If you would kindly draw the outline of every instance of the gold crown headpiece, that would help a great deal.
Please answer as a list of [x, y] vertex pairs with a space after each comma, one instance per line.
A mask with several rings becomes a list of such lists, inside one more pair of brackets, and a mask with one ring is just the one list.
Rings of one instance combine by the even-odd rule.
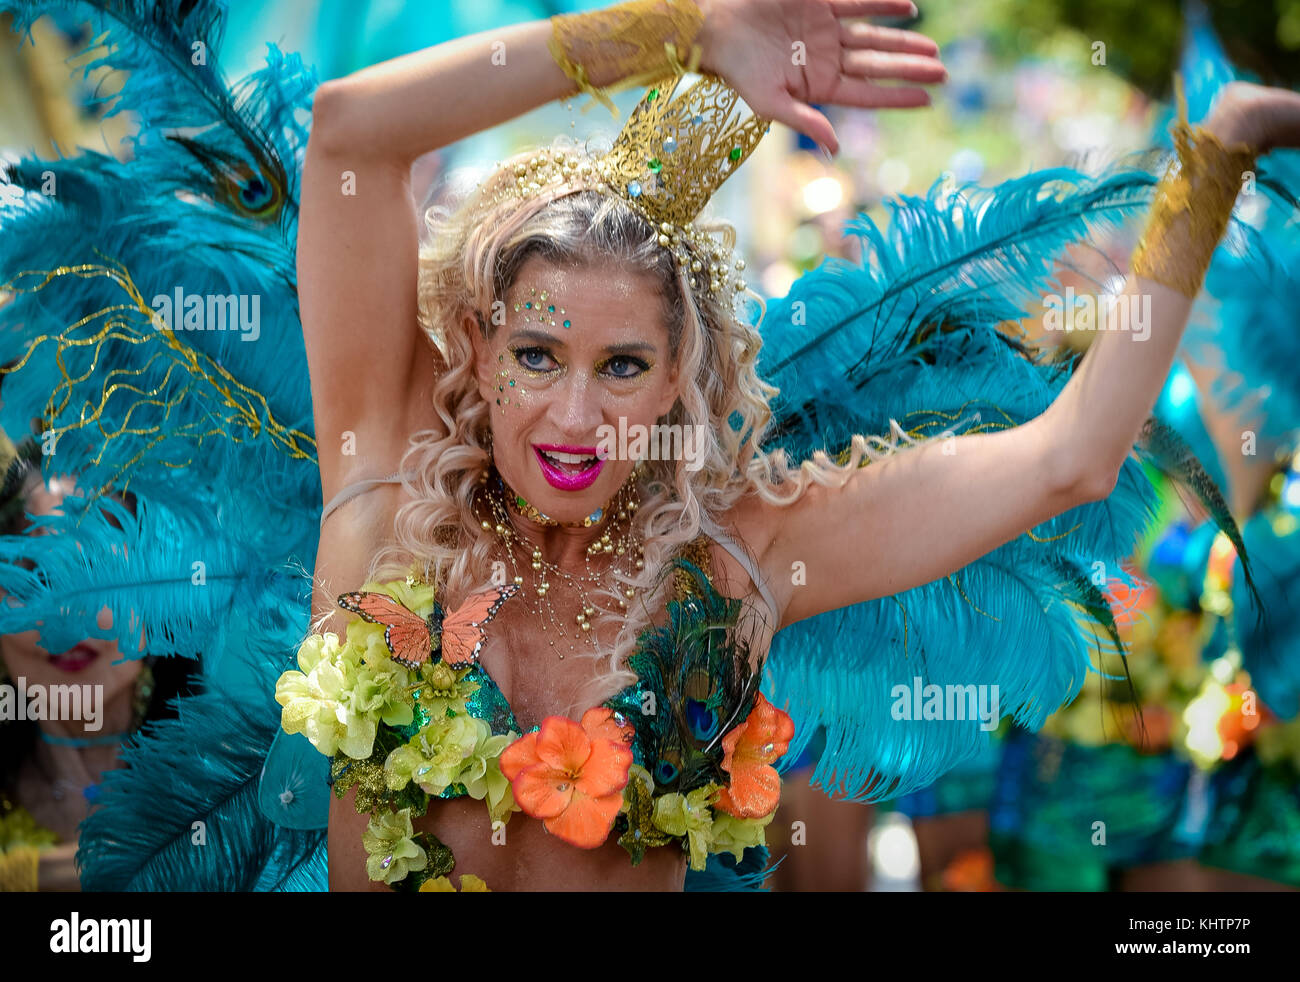
[[671, 250], [680, 269], [688, 269], [691, 288], [706, 287], [734, 304], [746, 286], [740, 275], [745, 262], [734, 258], [734, 234], [720, 240], [693, 224], [713, 194], [749, 156], [770, 127], [770, 122], [751, 114], [741, 119], [739, 95], [719, 78], [706, 75], [679, 95], [675, 94], [683, 76], [676, 74], [651, 87], [638, 104], [609, 151], [593, 161], [575, 152], [543, 150], [514, 166], [514, 180], [500, 197], [524, 199], [545, 195], [553, 199], [585, 188], [616, 194], [657, 229], [659, 245]]

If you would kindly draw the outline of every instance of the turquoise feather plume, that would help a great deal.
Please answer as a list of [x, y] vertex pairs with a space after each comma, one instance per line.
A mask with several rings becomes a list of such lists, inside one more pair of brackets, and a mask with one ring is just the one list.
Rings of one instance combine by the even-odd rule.
[[[324, 888], [324, 833], [291, 829], [266, 821], [249, 820], [257, 814], [256, 798], [263, 762], [280, 724], [280, 711], [269, 689], [241, 690], [236, 697], [207, 678], [205, 692], [177, 701], [178, 718], [159, 722], [136, 737], [123, 754], [127, 767], [106, 773], [101, 789], [103, 804], [83, 822], [77, 859], [84, 889], [124, 891], [232, 891]], [[249, 677], [265, 678], [275, 667], [250, 661], [245, 669]]]
[[[1215, 252], [1183, 345], [1194, 354], [1208, 347], [1227, 369], [1216, 378], [1212, 396], [1230, 412], [1254, 401], [1260, 391], [1266, 394], [1258, 436], [1262, 454], [1295, 445], [1300, 436], [1300, 337], [1295, 312], [1300, 293], [1300, 176], [1300, 150], [1276, 148], [1256, 163], [1254, 193], [1243, 193], [1236, 208], [1250, 234], [1230, 234]], [[1206, 117], [1224, 86], [1236, 80], [1259, 82], [1258, 77], [1232, 65], [1203, 9], [1193, 4], [1186, 13], [1187, 31], [1181, 63], [1190, 122]], [[1157, 128], [1156, 138], [1167, 144], [1168, 115]]]
[[[305, 785], [324, 784], [320, 774], [262, 773], [280, 721], [273, 684], [307, 629], [320, 502], [309, 385], [296, 293], [297, 183], [315, 77], [298, 58], [269, 47], [265, 69], [229, 85], [218, 67], [225, 4], [191, 0], [16, 3], [0, 0], [23, 33], [41, 13], [92, 22], [92, 35], [107, 46], [95, 62], [127, 72], [112, 112], [130, 112], [140, 127], [126, 164], [94, 152], [52, 162], [28, 158], [6, 167], [0, 203], [0, 282], [15, 292], [0, 312], [0, 363], [6, 366], [0, 424], [18, 440], [36, 416], [57, 440], [44, 459], [45, 475], [74, 470], [83, 489], [111, 486], [132, 496], [133, 512], [105, 497], [90, 505], [70, 498], [75, 514], [41, 521], [57, 534], [42, 539], [38, 575], [1, 560], [0, 580], [25, 606], [0, 612], [8, 631], [25, 619], [42, 621], [42, 641], [57, 650], [96, 635], [95, 612], [107, 605], [114, 613], [113, 632], [130, 658], [143, 630], [151, 653], [200, 656], [207, 692], [180, 702], [181, 718], [140, 739], [127, 767], [104, 782], [101, 805], [82, 835], [83, 883], [89, 888], [321, 889], [325, 882], [323, 821], [302, 821], [303, 810], [324, 810]], [[156, 329], [155, 312], [179, 290], [184, 297], [235, 297], [257, 314], [235, 330], [190, 330], [178, 311], [170, 332]], [[32, 539], [0, 539], [0, 560], [29, 556]], [[211, 846], [205, 853], [189, 844], [189, 822], [208, 820]], [[259, 794], [273, 791], [283, 825], [259, 810]], [[285, 810], [290, 785], [303, 791], [299, 807]], [[195, 585], [195, 562], [203, 562], [203, 587]]]
[[[1039, 353], [999, 327], [1023, 319], [1048, 289], [1056, 258], [1092, 230], [1115, 227], [1148, 204], [1155, 182], [1148, 155], [1138, 155], [1093, 178], [1064, 168], [1031, 174], [990, 189], [933, 187], [928, 195], [887, 202], [892, 220], [885, 230], [863, 215], [847, 228], [861, 243], [862, 262], [831, 259], [798, 280], [785, 298], [769, 304], [763, 327], [768, 381], [780, 387], [773, 442], [799, 459], [818, 448], [842, 449], [855, 433], [885, 435], [897, 419], [917, 440], [1019, 425], [1047, 409], [1078, 362], [1069, 355]], [[980, 750], [997, 718], [931, 719], [910, 718], [914, 691], [959, 686], [998, 696], [997, 712], [1036, 730], [1049, 714], [1076, 695], [1091, 665], [1090, 653], [1124, 655], [1102, 587], [1109, 578], [1124, 579], [1121, 565], [1154, 515], [1155, 493], [1137, 458], [1128, 459], [1109, 498], [1068, 510], [951, 575], [901, 594], [801, 621], [776, 635], [768, 661], [764, 692], [795, 719], [796, 737], [782, 763], [787, 767], [804, 749], [819, 724], [828, 736], [812, 779], [829, 792], [857, 800], [887, 799], [922, 788]], [[1236, 535], [1221, 495], [1189, 461], [1175, 437], [1151, 423], [1134, 451], [1155, 466], [1171, 467]], [[869, 555], [869, 535], [864, 532], [864, 562], [888, 560]]]

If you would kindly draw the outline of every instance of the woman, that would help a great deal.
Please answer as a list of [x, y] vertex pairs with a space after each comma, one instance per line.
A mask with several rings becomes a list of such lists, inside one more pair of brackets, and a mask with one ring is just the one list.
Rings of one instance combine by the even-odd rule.
[[[183, 691], [189, 659], [169, 659], [155, 670], [152, 659], [123, 660], [117, 641], [88, 638], [63, 653], [51, 653], [41, 646], [39, 630], [0, 635], [0, 684], [23, 686], [27, 694], [70, 686], [99, 690], [92, 703], [84, 703], [80, 718], [15, 719], [0, 721], [0, 802], [5, 812], [0, 820], [12, 833], [23, 823], [28, 844], [40, 843], [38, 863], [28, 854], [36, 878], [23, 885], [4, 876], [5, 889], [78, 890], [80, 886], [75, 860], [80, 825], [95, 803], [102, 774], [120, 767], [120, 749], [142, 722], [174, 716], [168, 703]], [[68, 476], [41, 481], [39, 446], [29, 439], [16, 454], [11, 449], [3, 502], [3, 535], [34, 535], [31, 519], [59, 513], [65, 497], [84, 494]], [[7, 872], [19, 868], [14, 842], [10, 841], [1, 860]], [[106, 630], [112, 626], [108, 608], [99, 611], [99, 626]], [[41, 554], [38, 542], [30, 542], [28, 568]]]
[[[422, 563], [451, 610], [491, 579], [492, 564], [531, 558], [549, 585], [535, 611], [518, 599], [501, 602], [479, 656], [526, 727], [553, 715], [576, 716], [630, 681], [622, 662], [640, 627], [661, 617], [668, 584], [655, 580], [665, 562], [706, 529], [708, 558], [722, 593], [748, 601], [760, 658], [773, 633], [813, 615], [910, 589], [950, 573], [1052, 516], [1109, 494], [1168, 371], [1197, 286], [1231, 203], [1196, 197], [1206, 230], [1168, 212], [1155, 223], [1125, 293], [1151, 299], [1151, 336], [1143, 345], [1117, 333], [1100, 341], [1048, 412], [1017, 428], [957, 437], [954, 453], [931, 445], [863, 470], [859, 443], [846, 467], [822, 459], [797, 469], [759, 452], [771, 394], [754, 373], [759, 336], [715, 301], [702, 277], [693, 289], [652, 227], [613, 195], [587, 191], [557, 197], [549, 207], [506, 200], [429, 222], [434, 241], [420, 256], [406, 173], [415, 157], [575, 91], [660, 69], [663, 51], [632, 58], [611, 37], [622, 13], [647, 37], [700, 51], [699, 68], [730, 82], [757, 114], [792, 125], [834, 152], [836, 135], [812, 103], [916, 108], [929, 100], [920, 87], [944, 79], [934, 44], [916, 34], [872, 28], [845, 18], [912, 13], [910, 2], [712, 0], [692, 18], [687, 4], [644, 3], [560, 20], [517, 25], [410, 55], [321, 86], [303, 177], [298, 267], [324, 497], [346, 499], [324, 517], [316, 568], [316, 611], [340, 635], [346, 623], [328, 599], [371, 578]], [[449, 845], [462, 865], [495, 887], [680, 889], [686, 860], [662, 850], [632, 869], [613, 844], [578, 853], [527, 822], [500, 848], [480, 808], [462, 800], [440, 803], [420, 822]], [[1300, 96], [1241, 84], [1228, 91], [1204, 129], [1223, 146], [1250, 148], [1216, 157], [1226, 171], [1246, 169], [1256, 152], [1300, 142]], [[632, 459], [596, 458], [601, 426], [647, 428], [662, 422], [708, 427], [703, 467], [659, 461], [638, 478]], [[360, 842], [365, 825], [348, 797], [331, 805], [331, 887], [365, 888]], [[590, 558], [619, 493], [642, 501], [617, 530], [644, 565]], [[570, 578], [601, 575], [610, 598], [631, 579], [641, 601], [594, 616], [595, 600]], [[506, 545], [473, 503], [517, 502], [507, 521], [516, 545]], [[863, 563], [861, 544], [843, 530], [869, 520], [871, 551], [891, 562]], [[531, 302], [563, 308], [538, 330]], [[396, 548], [376, 557], [374, 548], [396, 528]], [[567, 632], [540, 645], [538, 624]], [[796, 589], [798, 564], [817, 589]], [[880, 78], [917, 84], [880, 87]]]

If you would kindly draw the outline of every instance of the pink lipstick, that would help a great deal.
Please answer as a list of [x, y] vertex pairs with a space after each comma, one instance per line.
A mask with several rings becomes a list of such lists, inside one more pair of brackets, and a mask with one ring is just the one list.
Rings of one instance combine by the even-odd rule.
[[90, 646], [85, 644], [79, 644], [73, 648], [61, 654], [50, 656], [49, 660], [51, 664], [66, 672], [73, 673], [83, 671], [98, 657], [98, 652]]
[[532, 445], [543, 475], [550, 485], [560, 490], [579, 491], [590, 486], [598, 479], [605, 462], [599, 458], [595, 447], [582, 447], [562, 445]]

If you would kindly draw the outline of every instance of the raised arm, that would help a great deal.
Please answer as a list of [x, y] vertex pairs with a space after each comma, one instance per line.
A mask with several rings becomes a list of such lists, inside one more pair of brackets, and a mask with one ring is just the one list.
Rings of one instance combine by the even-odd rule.
[[[851, 21], [865, 15], [903, 16], [915, 11], [909, 0], [637, 0], [608, 9], [486, 31], [386, 62], [319, 87], [304, 172], [298, 251], [298, 278], [325, 498], [351, 477], [373, 476], [396, 465], [409, 434], [425, 425], [422, 392], [437, 371], [436, 356], [417, 332], [417, 221], [410, 183], [411, 165], [419, 156], [579, 90], [591, 91], [665, 75], [697, 58], [699, 71], [722, 75], [759, 114], [793, 126], [832, 148], [837, 144], [829, 122], [811, 103], [869, 106], [921, 105], [929, 99], [922, 88], [878, 84], [890, 80], [936, 82], [945, 76], [934, 44], [923, 36]], [[328, 451], [346, 430], [357, 434], [358, 455], [346, 457]]]
[[[502, 122], [573, 90], [547, 50], [550, 22], [537, 21], [467, 37], [384, 63], [321, 86], [314, 102], [313, 124], [304, 166], [297, 260], [300, 307], [310, 371], [324, 494], [327, 499], [347, 480], [397, 466], [409, 433], [418, 428], [414, 394], [429, 384], [438, 366], [417, 325], [417, 214], [411, 186], [411, 165], [420, 155]], [[357, 434], [358, 455], [345, 457], [336, 452], [345, 430]], [[505, 65], [493, 57], [494, 45], [505, 44]], [[368, 473], [350, 474], [348, 464]]]
[[[755, 551], [782, 608], [781, 627], [822, 612], [900, 592], [946, 576], [1042, 522], [1077, 505], [1109, 495], [1169, 372], [1208, 258], [1222, 230], [1251, 153], [1211, 154], [1217, 173], [1210, 190], [1195, 177], [1190, 198], [1195, 223], [1175, 207], [1154, 218], [1125, 289], [1133, 310], [1140, 299], [1150, 298], [1149, 334], [1141, 339], [1127, 331], [1102, 331], [1076, 372], [1046, 412], [1022, 425], [994, 433], [972, 434], [926, 445], [856, 471], [842, 488], [815, 487], [788, 509], [753, 503], [739, 518], [738, 529]], [[1300, 142], [1300, 95], [1236, 83], [1228, 87], [1206, 128], [1226, 148], [1245, 144], [1259, 151]], [[790, 574], [794, 562], [804, 562], [808, 589], [796, 589]]]

